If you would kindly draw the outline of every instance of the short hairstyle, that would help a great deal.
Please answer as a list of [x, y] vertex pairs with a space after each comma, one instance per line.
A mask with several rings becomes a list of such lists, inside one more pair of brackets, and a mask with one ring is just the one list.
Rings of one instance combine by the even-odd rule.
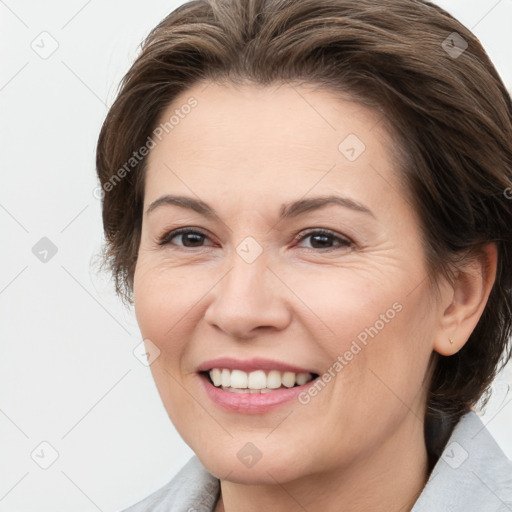
[[512, 105], [510, 95], [484, 49], [472, 32], [441, 8], [425, 0], [194, 0], [181, 5], [158, 24], [142, 43], [140, 54], [124, 77], [117, 96], [102, 126], [97, 147], [97, 173], [103, 189], [102, 215], [106, 241], [103, 259], [114, 277], [116, 290], [125, 301], [133, 303], [133, 280], [141, 233], [146, 158], [133, 158], [138, 149], [146, 146], [163, 112], [176, 97], [200, 81], [269, 85], [295, 82], [320, 86], [382, 112], [385, 125], [396, 142], [396, 164], [420, 220], [427, 264], [433, 283], [440, 274], [448, 275], [460, 259], [477, 252], [488, 241], [496, 244], [498, 251], [497, 276], [483, 314], [465, 346], [448, 358], [433, 353], [426, 420], [449, 418], [451, 425], [481, 399], [499, 370], [510, 357], [512, 282]]

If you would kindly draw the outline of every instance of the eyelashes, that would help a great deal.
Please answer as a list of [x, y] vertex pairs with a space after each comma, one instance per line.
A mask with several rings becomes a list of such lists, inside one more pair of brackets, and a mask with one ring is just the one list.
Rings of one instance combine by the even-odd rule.
[[[350, 239], [344, 236], [339, 235], [330, 230], [322, 229], [311, 229], [311, 230], [304, 232], [299, 233], [294, 240], [296, 242], [300, 242], [306, 239], [316, 237], [322, 239], [325, 243], [325, 239], [331, 239], [339, 242], [338, 247], [320, 247], [319, 250], [326, 252], [342, 248], [351, 248], [354, 244]], [[317, 248], [313, 248], [310, 250], [314, 250]]]
[[[326, 229], [312, 229], [301, 232], [295, 236], [293, 242], [297, 244], [309, 238], [315, 244], [320, 243], [320, 247], [306, 247], [307, 250], [318, 252], [328, 252], [336, 250], [351, 248], [355, 245], [349, 238]], [[184, 250], [189, 249], [208, 247], [203, 245], [195, 245], [210, 237], [200, 229], [187, 227], [173, 230], [164, 234], [158, 241], [159, 246], [165, 246], [174, 245]], [[172, 240], [181, 236], [181, 241], [193, 245], [185, 245], [173, 244]], [[322, 244], [329, 244], [329, 240], [339, 245], [332, 247], [322, 247]], [[183, 235], [192, 235], [187, 238]]]
[[159, 240], [158, 245], [163, 246], [171, 244], [171, 240], [179, 236], [186, 234], [194, 234], [197, 241], [197, 236], [204, 238], [208, 238], [208, 236], [200, 230], [188, 228], [180, 228], [167, 233]]

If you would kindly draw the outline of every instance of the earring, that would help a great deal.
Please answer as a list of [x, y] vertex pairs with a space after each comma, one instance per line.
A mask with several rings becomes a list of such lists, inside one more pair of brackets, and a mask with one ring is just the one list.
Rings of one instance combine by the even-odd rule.
[[448, 339], [449, 339], [450, 344], [453, 344], [453, 340], [449, 337]]

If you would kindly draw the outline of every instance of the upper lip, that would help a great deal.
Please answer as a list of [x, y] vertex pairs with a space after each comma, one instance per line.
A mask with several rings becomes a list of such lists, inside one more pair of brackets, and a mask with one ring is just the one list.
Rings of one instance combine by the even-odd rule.
[[258, 370], [275, 370], [283, 372], [305, 373], [318, 374], [315, 371], [284, 362], [261, 358], [255, 358], [243, 360], [227, 357], [222, 357], [202, 362], [197, 368], [197, 372], [202, 372], [210, 370], [214, 368], [234, 370], [237, 369], [247, 372]]

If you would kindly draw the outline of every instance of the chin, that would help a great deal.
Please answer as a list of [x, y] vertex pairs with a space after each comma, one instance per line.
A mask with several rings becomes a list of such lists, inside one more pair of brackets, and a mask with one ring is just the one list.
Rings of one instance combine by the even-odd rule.
[[261, 459], [251, 458], [244, 453], [250, 453], [250, 449], [246, 447], [246, 452], [240, 449], [226, 455], [226, 451], [203, 453], [195, 452], [204, 467], [213, 475], [219, 479], [241, 484], [254, 485], [275, 485], [277, 480], [280, 484], [304, 477], [308, 472], [303, 459], [301, 465], [296, 462], [302, 455], [298, 453], [293, 453], [286, 457], [279, 457], [279, 450], [261, 454]]

